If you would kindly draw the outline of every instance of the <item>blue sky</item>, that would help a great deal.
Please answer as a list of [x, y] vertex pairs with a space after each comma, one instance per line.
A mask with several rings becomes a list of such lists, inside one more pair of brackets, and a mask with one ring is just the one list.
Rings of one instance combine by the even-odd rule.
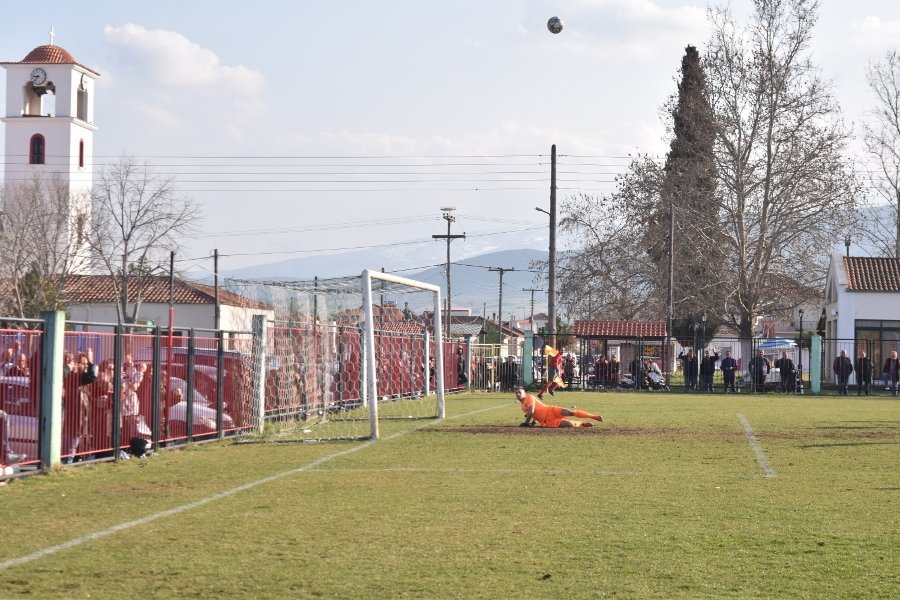
[[[707, 36], [706, 3], [689, 0], [454, 1], [304, 2], [156, 1], [152, 3], [94, 0], [87, 4], [49, 0], [27, 10], [9, 11], [0, 27], [0, 61], [20, 61], [32, 48], [47, 43], [52, 24], [56, 43], [102, 75], [96, 91], [96, 164], [127, 153], [155, 164], [201, 205], [205, 216], [179, 258], [203, 260], [184, 264], [207, 268], [213, 247], [221, 252], [223, 270], [361, 247], [391, 255], [397, 268], [442, 262], [446, 248], [430, 236], [447, 232], [440, 207], [457, 207], [454, 234], [465, 230], [469, 239], [453, 243], [454, 260], [502, 248], [546, 248], [546, 217], [533, 209], [549, 203], [549, 149], [556, 143], [560, 157], [560, 194], [608, 192], [630, 153], [666, 153], [660, 107], [675, 88], [675, 76], [687, 43], [703, 49]], [[900, 4], [884, 0], [823, 0], [812, 56], [829, 80], [849, 122], [859, 123], [872, 101], [863, 79], [867, 62], [878, 59], [900, 39]], [[566, 30], [555, 36], [546, 31], [546, 20], [555, 14], [566, 22]], [[747, 15], [748, 0], [731, 2], [737, 16]]]

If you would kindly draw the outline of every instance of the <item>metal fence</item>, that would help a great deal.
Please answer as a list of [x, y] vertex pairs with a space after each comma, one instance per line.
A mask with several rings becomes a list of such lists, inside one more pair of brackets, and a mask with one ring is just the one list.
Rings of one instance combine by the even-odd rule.
[[213, 439], [250, 429], [253, 424], [253, 339], [252, 332], [184, 330], [163, 333], [159, 327], [150, 330], [105, 323], [67, 323], [57, 316], [43, 320], [4, 320], [0, 335], [0, 347], [4, 351], [0, 376], [0, 476], [9, 476], [48, 468], [58, 461], [63, 463], [119, 459], [132, 449], [133, 439], [146, 440], [154, 448], [181, 445], [188, 442]]
[[[729, 352], [736, 364], [734, 391], [777, 391], [785, 393], [808, 393], [815, 377], [815, 388], [829, 392], [840, 388], [841, 379], [834, 362], [843, 350], [852, 367], [846, 382], [849, 388], [858, 393], [892, 391], [896, 384], [885, 370], [885, 362], [892, 352], [900, 349], [900, 341], [837, 339], [805, 336], [801, 338], [734, 338], [718, 337], [694, 349], [686, 339], [684, 345], [674, 342], [670, 351], [657, 339], [618, 339], [584, 338], [578, 340], [576, 352], [572, 353], [574, 367], [567, 368], [564, 378], [575, 389], [666, 389], [692, 391], [725, 391], [727, 382], [721, 362]], [[686, 357], [689, 350], [695, 350], [695, 367]], [[860, 368], [863, 351], [870, 368]], [[708, 350], [709, 356], [704, 369], [704, 359]], [[812, 360], [818, 361], [813, 369]]]

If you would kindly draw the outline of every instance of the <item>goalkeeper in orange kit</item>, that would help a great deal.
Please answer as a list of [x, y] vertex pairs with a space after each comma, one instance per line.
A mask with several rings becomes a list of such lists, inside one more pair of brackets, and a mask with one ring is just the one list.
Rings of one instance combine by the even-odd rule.
[[516, 389], [516, 398], [520, 401], [520, 406], [525, 415], [525, 421], [519, 426], [527, 427], [539, 423], [542, 427], [553, 428], [584, 427], [592, 426], [591, 421], [575, 421], [565, 417], [576, 417], [586, 419], [591, 419], [602, 422], [602, 416], [593, 414], [580, 410], [569, 409], [558, 406], [544, 404], [537, 397], [527, 394], [524, 388], [520, 387]]

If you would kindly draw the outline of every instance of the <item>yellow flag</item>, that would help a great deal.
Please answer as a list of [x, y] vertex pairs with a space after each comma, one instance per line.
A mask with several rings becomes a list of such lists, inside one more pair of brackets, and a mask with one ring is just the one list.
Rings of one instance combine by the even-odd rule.
[[548, 356], [554, 357], [559, 354], [559, 351], [554, 348], [549, 346], [550, 345], [545, 345], [544, 350], [545, 354]]

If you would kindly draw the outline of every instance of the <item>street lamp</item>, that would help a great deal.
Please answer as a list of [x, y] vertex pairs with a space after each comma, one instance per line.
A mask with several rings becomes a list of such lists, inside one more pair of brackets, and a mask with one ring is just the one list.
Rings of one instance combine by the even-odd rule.
[[849, 259], [850, 253], [851, 239], [849, 235], [847, 235], [844, 241], [846, 249], [846, 255]]
[[706, 330], [707, 314], [705, 310], [704, 310], [701, 316], [702, 326], [702, 346], [705, 350], [706, 344]]
[[799, 328], [800, 332], [799, 337], [800, 343], [799, 343], [798, 366], [798, 380], [799, 390], [802, 395], [803, 392], [803, 383], [802, 378], [803, 374], [802, 361], [803, 337], [803, 318], [804, 312], [803, 308], [799, 308]]
[[457, 209], [454, 207], [445, 207], [441, 209], [442, 213], [442, 218], [447, 221], [447, 235], [432, 235], [432, 239], [446, 239], [447, 245], [446, 272], [447, 295], [446, 302], [446, 314], [445, 335], [448, 340], [450, 336], [451, 306], [451, 295], [450, 252], [450, 244], [453, 239], [465, 239], [465, 233], [454, 235], [450, 234], [451, 223], [455, 221], [455, 217], [451, 213]]

